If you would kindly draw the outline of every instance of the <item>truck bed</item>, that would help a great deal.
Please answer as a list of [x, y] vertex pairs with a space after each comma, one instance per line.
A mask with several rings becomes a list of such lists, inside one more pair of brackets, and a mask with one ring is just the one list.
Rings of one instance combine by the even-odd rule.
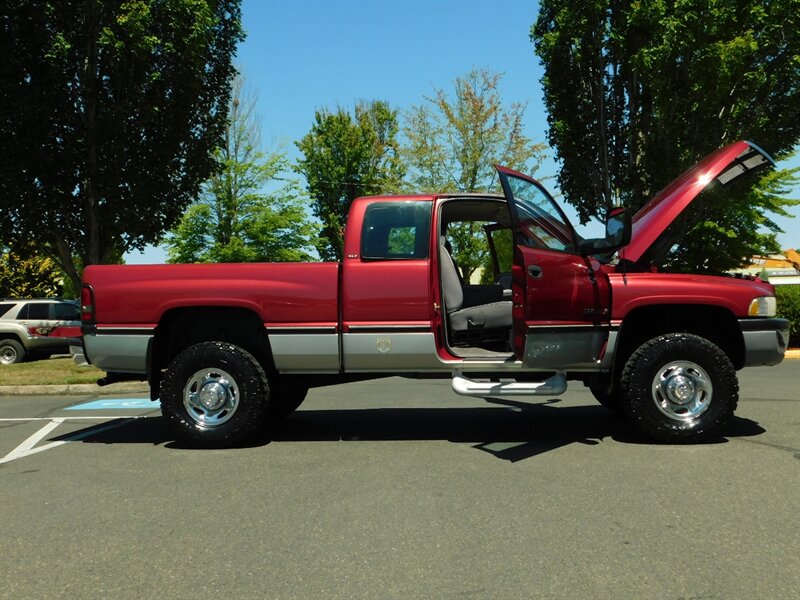
[[84, 282], [100, 292], [94, 296], [95, 321], [98, 327], [111, 326], [117, 327], [134, 326], [154, 327], [165, 313], [171, 309], [200, 306], [240, 307], [252, 310], [259, 315], [266, 325], [288, 325], [308, 322], [334, 324], [338, 323], [338, 263], [252, 263], [246, 264], [132, 265], [99, 265], [87, 267], [84, 274]]

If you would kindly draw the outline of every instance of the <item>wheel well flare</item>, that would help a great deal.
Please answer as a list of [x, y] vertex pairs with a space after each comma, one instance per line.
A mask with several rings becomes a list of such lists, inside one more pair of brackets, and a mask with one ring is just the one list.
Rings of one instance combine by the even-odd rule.
[[231, 307], [195, 307], [187, 308], [173, 309], [164, 314], [156, 328], [151, 353], [150, 370], [162, 370], [181, 352], [187, 348], [196, 344], [213, 341], [227, 342], [242, 348], [257, 358], [264, 368], [272, 368], [272, 359], [263, 322], [255, 312], [247, 309]]
[[706, 339], [718, 346], [729, 358], [737, 370], [744, 365], [745, 353], [744, 340], [736, 317], [727, 309], [719, 306], [697, 305], [659, 305], [637, 308], [624, 318], [620, 331], [620, 339], [615, 364], [624, 365], [630, 355], [646, 341], [660, 335], [671, 333], [690, 333]]

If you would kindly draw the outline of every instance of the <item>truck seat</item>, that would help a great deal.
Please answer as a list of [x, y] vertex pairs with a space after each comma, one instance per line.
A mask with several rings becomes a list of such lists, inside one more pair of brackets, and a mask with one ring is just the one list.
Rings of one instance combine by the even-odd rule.
[[440, 253], [442, 288], [444, 303], [451, 330], [455, 332], [479, 329], [493, 329], [510, 328], [512, 324], [512, 301], [500, 301], [463, 308], [464, 294], [458, 273], [452, 258], [446, 247], [446, 241], [443, 235], [440, 239]]

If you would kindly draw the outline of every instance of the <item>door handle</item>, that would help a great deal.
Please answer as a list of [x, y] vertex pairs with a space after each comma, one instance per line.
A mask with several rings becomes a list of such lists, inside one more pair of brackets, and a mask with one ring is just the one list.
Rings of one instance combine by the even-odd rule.
[[530, 265], [526, 268], [530, 277], [535, 279], [539, 279], [543, 276], [543, 271], [541, 267], [537, 265]]

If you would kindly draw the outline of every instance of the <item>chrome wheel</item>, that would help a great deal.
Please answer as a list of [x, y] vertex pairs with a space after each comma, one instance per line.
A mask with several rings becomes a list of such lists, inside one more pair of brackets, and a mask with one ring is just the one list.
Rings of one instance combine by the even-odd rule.
[[240, 400], [240, 394], [238, 386], [234, 378], [222, 369], [206, 368], [197, 371], [188, 379], [183, 392], [183, 403], [190, 418], [201, 427], [210, 429], [220, 426], [232, 418], [239, 406]]
[[160, 388], [161, 412], [179, 441], [193, 447], [214, 448], [231, 447], [240, 443], [260, 429], [267, 415], [270, 393], [267, 377], [257, 359], [244, 349], [227, 342], [212, 341], [198, 343], [187, 348], [173, 358], [164, 373]]
[[700, 416], [709, 408], [713, 393], [713, 384], [707, 372], [696, 363], [688, 361], [675, 361], [667, 364], [659, 370], [652, 383], [652, 398], [659, 411], [672, 420], [683, 422], [691, 422]]
[[660, 335], [645, 342], [629, 357], [622, 372], [621, 389], [627, 415], [632, 425], [641, 433], [656, 441], [671, 443], [695, 443], [719, 439], [732, 418], [738, 402], [738, 383], [735, 369], [728, 355], [713, 342], [694, 334], [678, 332]]
[[18, 362], [18, 353], [15, 347], [9, 344], [4, 344], [0, 349], [0, 364], [6, 365], [10, 365]]

